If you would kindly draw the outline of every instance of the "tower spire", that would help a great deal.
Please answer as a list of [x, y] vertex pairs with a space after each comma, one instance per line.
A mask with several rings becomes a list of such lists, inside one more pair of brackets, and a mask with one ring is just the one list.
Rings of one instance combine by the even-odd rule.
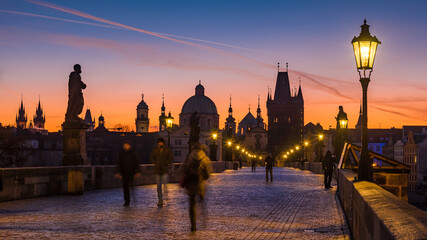
[[286, 63], [286, 72], [288, 72], [288, 63]]
[[278, 71], [279, 73], [280, 71], [280, 62], [277, 63]]

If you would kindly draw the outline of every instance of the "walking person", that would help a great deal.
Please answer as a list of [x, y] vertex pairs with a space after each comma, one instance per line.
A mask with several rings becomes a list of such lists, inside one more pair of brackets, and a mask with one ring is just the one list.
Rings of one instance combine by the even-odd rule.
[[173, 161], [173, 157], [171, 152], [169, 148], [165, 146], [165, 140], [162, 138], [158, 138], [157, 143], [157, 147], [153, 149], [153, 150], [150, 156], [150, 159], [153, 164], [155, 164], [155, 170], [157, 186], [158, 200], [158, 207], [163, 207], [164, 201], [164, 195], [167, 196], [167, 189], [166, 184], [168, 183], [169, 173], [170, 168], [171, 170], [171, 165]]
[[193, 143], [191, 151], [184, 162], [181, 170], [182, 174], [182, 178], [180, 182], [180, 186], [184, 188], [189, 198], [189, 213], [191, 225], [191, 231], [196, 231], [196, 197], [199, 196], [201, 201], [204, 201], [205, 187], [206, 180], [208, 179], [212, 171], [211, 163], [209, 158], [206, 154], [204, 150], [202, 145], [198, 143]]
[[256, 160], [254, 159], [251, 160], [252, 172], [255, 172], [256, 170]]
[[274, 160], [271, 154], [268, 154], [265, 159], [266, 175], [266, 182], [268, 182], [269, 180], [269, 173], [270, 175], [270, 180], [272, 183], [273, 181], [273, 170]]
[[327, 152], [323, 161], [322, 165], [324, 172], [324, 185], [326, 189], [328, 189], [332, 188], [331, 185], [332, 175], [335, 167], [334, 162], [334, 158], [332, 155], [331, 151], [327, 151]]
[[118, 171], [114, 177], [122, 179], [123, 187], [124, 199], [125, 201], [124, 206], [129, 206], [130, 202], [130, 193], [129, 189], [133, 184], [133, 179], [137, 177], [141, 176], [139, 162], [139, 158], [136, 152], [132, 148], [131, 144], [128, 142], [123, 143], [123, 149], [120, 153], [119, 158], [119, 162]]

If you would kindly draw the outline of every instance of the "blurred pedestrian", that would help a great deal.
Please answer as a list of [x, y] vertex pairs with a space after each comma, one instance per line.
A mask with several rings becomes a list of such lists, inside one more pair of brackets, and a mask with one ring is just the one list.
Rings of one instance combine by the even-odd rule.
[[251, 160], [252, 172], [255, 172], [256, 170], [256, 160], [254, 159]]
[[270, 176], [270, 180], [272, 183], [273, 181], [273, 171], [274, 159], [271, 154], [268, 154], [265, 159], [266, 176], [266, 182], [268, 182], [269, 180], [269, 174]]
[[331, 187], [331, 183], [333, 172], [335, 167], [334, 162], [334, 158], [332, 155], [331, 151], [327, 151], [327, 152], [323, 161], [322, 165], [324, 172], [324, 185], [326, 189], [329, 189], [333, 187]]
[[122, 179], [123, 187], [124, 199], [125, 201], [124, 206], [129, 206], [130, 202], [130, 194], [129, 189], [133, 184], [133, 179], [137, 177], [141, 176], [139, 162], [139, 158], [136, 152], [132, 148], [131, 144], [128, 142], [123, 143], [123, 149], [120, 153], [119, 158], [119, 162], [118, 171], [114, 177]]
[[164, 201], [164, 197], [167, 198], [167, 186], [169, 175], [169, 170], [171, 169], [171, 165], [173, 161], [173, 157], [171, 152], [169, 148], [165, 144], [165, 140], [162, 138], [158, 138], [157, 143], [157, 147], [153, 149], [150, 158], [151, 162], [155, 165], [155, 170], [157, 186], [158, 200], [158, 207], [163, 207]]
[[212, 171], [211, 163], [209, 158], [204, 151], [205, 147], [198, 143], [193, 143], [191, 151], [184, 162], [181, 170], [182, 178], [180, 182], [180, 186], [186, 189], [189, 199], [189, 213], [191, 225], [191, 231], [196, 231], [196, 197], [199, 196], [201, 201], [204, 201], [205, 187], [205, 182], [209, 177]]

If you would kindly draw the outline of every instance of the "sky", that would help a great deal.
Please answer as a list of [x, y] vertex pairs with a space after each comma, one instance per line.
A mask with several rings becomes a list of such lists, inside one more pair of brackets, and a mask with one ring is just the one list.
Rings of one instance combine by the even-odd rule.
[[319, 123], [326, 129], [336, 124], [335, 119], [340, 104], [348, 115], [350, 128], [357, 123], [362, 92], [350, 41], [360, 33], [360, 27], [365, 17], [372, 33], [383, 43], [378, 48], [368, 93], [368, 120], [370, 128], [387, 128], [405, 125], [427, 125], [427, 78], [424, 71], [427, 65], [427, 1], [360, 1], [356, 3], [347, 1], [172, 1], [109, 1], [59, 0], [55, 1], [23, 0], [0, 0], [0, 121], [3, 125], [14, 124], [22, 93], [29, 120], [34, 115], [39, 96], [46, 115], [46, 128], [50, 131], [60, 131], [67, 105], [67, 80], [74, 64], [79, 63], [82, 67], [82, 80], [88, 85], [84, 92], [85, 106], [81, 118], [88, 107], [96, 119], [102, 113], [109, 128], [121, 124], [135, 129], [136, 106], [140, 102], [142, 92], [149, 107], [150, 131], [157, 129], [162, 97], [164, 93], [166, 110], [171, 112], [177, 121], [183, 104], [193, 93], [200, 79], [205, 88], [205, 94], [215, 102], [220, 116], [220, 128], [223, 128], [231, 95], [235, 119], [240, 120], [249, 112], [256, 113], [258, 94], [261, 99], [262, 117], [267, 120], [266, 100], [268, 86], [274, 90], [278, 61], [282, 72], [288, 61], [291, 86], [297, 88], [300, 78], [305, 102], [305, 122]]

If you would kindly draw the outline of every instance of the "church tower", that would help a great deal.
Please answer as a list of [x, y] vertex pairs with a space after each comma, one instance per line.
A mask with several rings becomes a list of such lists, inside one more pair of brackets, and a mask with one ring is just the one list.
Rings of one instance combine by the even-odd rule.
[[162, 96], [162, 100], [161, 115], [159, 117], [159, 132], [164, 131], [166, 128], [166, 119], [167, 117], [165, 113], [164, 99], [164, 95]]
[[21, 104], [17, 115], [16, 116], [16, 122], [17, 128], [24, 129], [26, 129], [27, 117], [23, 103], [23, 98], [21, 94]]
[[85, 114], [84, 122], [88, 125], [89, 125], [89, 128], [85, 131], [93, 131], [95, 127], [95, 118], [92, 118], [90, 108], [87, 108], [87, 110]]
[[40, 101], [40, 96], [39, 99], [38, 106], [37, 106], [35, 115], [33, 117], [34, 127], [37, 129], [44, 129], [45, 125], [45, 116], [42, 109]]
[[144, 94], [142, 94], [142, 99], [140, 103], [138, 104], [137, 109], [137, 117], [135, 121], [136, 125], [136, 132], [140, 133], [143, 132], [149, 132], [149, 124], [148, 111], [149, 109], [147, 104], [145, 103], [144, 98]]
[[226, 119], [225, 126], [226, 134], [231, 134], [231, 136], [234, 136], [236, 133], [236, 125], [235, 118], [233, 116], [233, 111], [231, 101], [231, 95], [230, 98], [230, 104], [228, 112], [228, 118]]
[[260, 127], [265, 128], [264, 120], [263, 119], [261, 115], [260, 101], [260, 97], [258, 94], [258, 100], [257, 115], [257, 119], [256, 117], [257, 123], [257, 127]]
[[286, 65], [286, 71], [282, 72], [278, 71], [275, 90], [273, 99], [272, 94], [268, 93], [267, 105], [268, 125], [268, 143], [270, 151], [277, 153], [297, 144], [301, 142], [302, 138], [302, 132], [304, 124], [304, 102], [302, 93], [301, 82], [299, 86], [298, 93], [291, 94], [288, 70], [288, 65]]

